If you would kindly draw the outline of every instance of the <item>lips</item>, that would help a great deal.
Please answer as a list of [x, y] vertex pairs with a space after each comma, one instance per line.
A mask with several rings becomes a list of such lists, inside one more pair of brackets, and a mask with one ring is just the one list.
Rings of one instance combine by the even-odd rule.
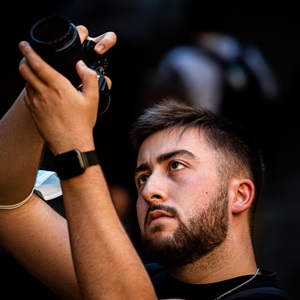
[[149, 224], [154, 220], [164, 217], [172, 218], [173, 216], [170, 214], [164, 211], [158, 210], [153, 210], [155, 211], [151, 211], [148, 216], [148, 224]]

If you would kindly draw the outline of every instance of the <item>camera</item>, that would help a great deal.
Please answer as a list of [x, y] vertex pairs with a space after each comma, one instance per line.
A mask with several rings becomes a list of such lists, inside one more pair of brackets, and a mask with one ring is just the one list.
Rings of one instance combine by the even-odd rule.
[[58, 71], [70, 80], [73, 85], [77, 88], [81, 88], [81, 80], [76, 71], [76, 64], [79, 60], [83, 60], [87, 65], [89, 67], [97, 72], [98, 76], [98, 83], [101, 100], [100, 102], [105, 102], [110, 101], [109, 92], [106, 82], [104, 78], [105, 70], [108, 65], [108, 58], [104, 55], [98, 55], [94, 50], [95, 43], [91, 40], [86, 40], [81, 44], [79, 34], [74, 24], [65, 16], [55, 15], [41, 19], [32, 26], [29, 33], [29, 41], [34, 50], [49, 64]]

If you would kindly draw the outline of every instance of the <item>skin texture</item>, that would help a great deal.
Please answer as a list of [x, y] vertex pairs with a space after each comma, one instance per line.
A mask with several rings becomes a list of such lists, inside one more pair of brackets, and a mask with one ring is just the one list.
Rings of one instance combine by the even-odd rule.
[[221, 159], [220, 154], [209, 146], [203, 134], [199, 133], [199, 129], [190, 129], [181, 134], [181, 128], [173, 128], [157, 132], [149, 136], [143, 143], [139, 152], [135, 177], [138, 191], [137, 210], [144, 245], [155, 258], [168, 264], [170, 273], [178, 279], [190, 283], [208, 283], [226, 279], [243, 274], [254, 274], [257, 267], [254, 259], [247, 219], [248, 210], [253, 199], [254, 188], [251, 181], [242, 177], [233, 177], [226, 181], [221, 178], [218, 169]]
[[[243, 275], [254, 274], [257, 268], [254, 255], [249, 224], [249, 212], [254, 196], [254, 185], [243, 170], [221, 175], [220, 169], [226, 169], [223, 155], [210, 146], [203, 131], [193, 128], [183, 131], [179, 126], [150, 134], [143, 142], [139, 150], [135, 178], [138, 192], [137, 207], [138, 220], [144, 243], [152, 254], [166, 263], [170, 274], [181, 281], [194, 284], [216, 282]], [[0, 210], [0, 243], [25, 267], [63, 299], [156, 299], [155, 292], [145, 269], [122, 225], [115, 209], [100, 164], [88, 168], [83, 174], [61, 182], [67, 221], [34, 194], [28, 202], [15, 210]], [[82, 62], [78, 62], [76, 67], [83, 86], [79, 91], [64, 77], [43, 61], [24, 40], [19, 46], [24, 57], [19, 66], [20, 73], [27, 83], [20, 96], [1, 121], [0, 151], [4, 158], [0, 174], [0, 204], [5, 205], [21, 202], [32, 190], [42, 149], [45, 142], [54, 155], [74, 149], [87, 151], [95, 149], [93, 131], [97, 118], [97, 108], [100, 100], [96, 73]], [[116, 43], [115, 33], [109, 32], [95, 39], [99, 46], [98, 51], [106, 51]], [[78, 26], [82, 40], [88, 37], [88, 31], [84, 26]]]
[[[64, 203], [68, 222], [34, 194], [29, 201], [19, 208], [11, 210], [0, 210], [0, 243], [6, 249], [27, 269], [63, 299], [155, 299], [155, 294], [150, 280], [115, 211], [100, 165], [89, 168], [80, 176], [61, 182], [64, 198]], [[18, 45], [24, 57], [19, 66], [20, 73], [26, 81], [26, 86], [12, 107], [1, 120], [1, 137], [0, 146], [2, 167], [0, 173], [0, 204], [5, 205], [21, 202], [32, 190], [44, 142], [48, 145], [54, 155], [74, 149], [87, 151], [95, 149], [92, 131], [96, 121], [99, 96], [98, 85], [96, 73], [79, 61], [77, 65], [77, 71], [82, 81], [82, 90], [78, 90], [64, 77], [47, 64], [37, 55], [25, 40]], [[105, 52], [116, 43], [116, 36], [112, 31], [94, 39], [98, 43], [96, 49], [99, 54]], [[88, 30], [80, 25], [78, 29], [82, 40], [88, 37]], [[111, 82], [107, 78], [109, 87]]]

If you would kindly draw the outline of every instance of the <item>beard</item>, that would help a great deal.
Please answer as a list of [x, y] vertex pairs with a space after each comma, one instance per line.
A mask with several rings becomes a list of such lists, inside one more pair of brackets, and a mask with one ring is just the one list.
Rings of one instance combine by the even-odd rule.
[[[173, 268], [181, 267], [194, 262], [213, 251], [217, 247], [224, 242], [227, 236], [228, 228], [228, 222], [229, 218], [228, 213], [227, 189], [221, 186], [214, 200], [208, 207], [208, 208], [199, 215], [190, 219], [187, 226], [182, 222], [178, 216], [177, 212], [173, 209], [162, 205], [158, 205], [160, 209], [173, 213], [178, 219], [179, 223], [178, 227], [172, 236], [151, 239], [147, 236], [141, 236], [141, 244], [145, 253], [157, 262], [165, 265], [166, 267]], [[158, 232], [161, 230], [161, 226], [157, 226], [154, 231]]]

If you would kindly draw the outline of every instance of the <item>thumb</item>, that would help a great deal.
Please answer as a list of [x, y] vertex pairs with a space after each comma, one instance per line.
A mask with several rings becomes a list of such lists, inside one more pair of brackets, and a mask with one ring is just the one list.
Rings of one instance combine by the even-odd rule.
[[83, 60], [79, 60], [76, 65], [77, 72], [82, 82], [81, 90], [83, 94], [88, 95], [95, 93], [98, 95], [98, 77], [97, 73], [86, 65]]

